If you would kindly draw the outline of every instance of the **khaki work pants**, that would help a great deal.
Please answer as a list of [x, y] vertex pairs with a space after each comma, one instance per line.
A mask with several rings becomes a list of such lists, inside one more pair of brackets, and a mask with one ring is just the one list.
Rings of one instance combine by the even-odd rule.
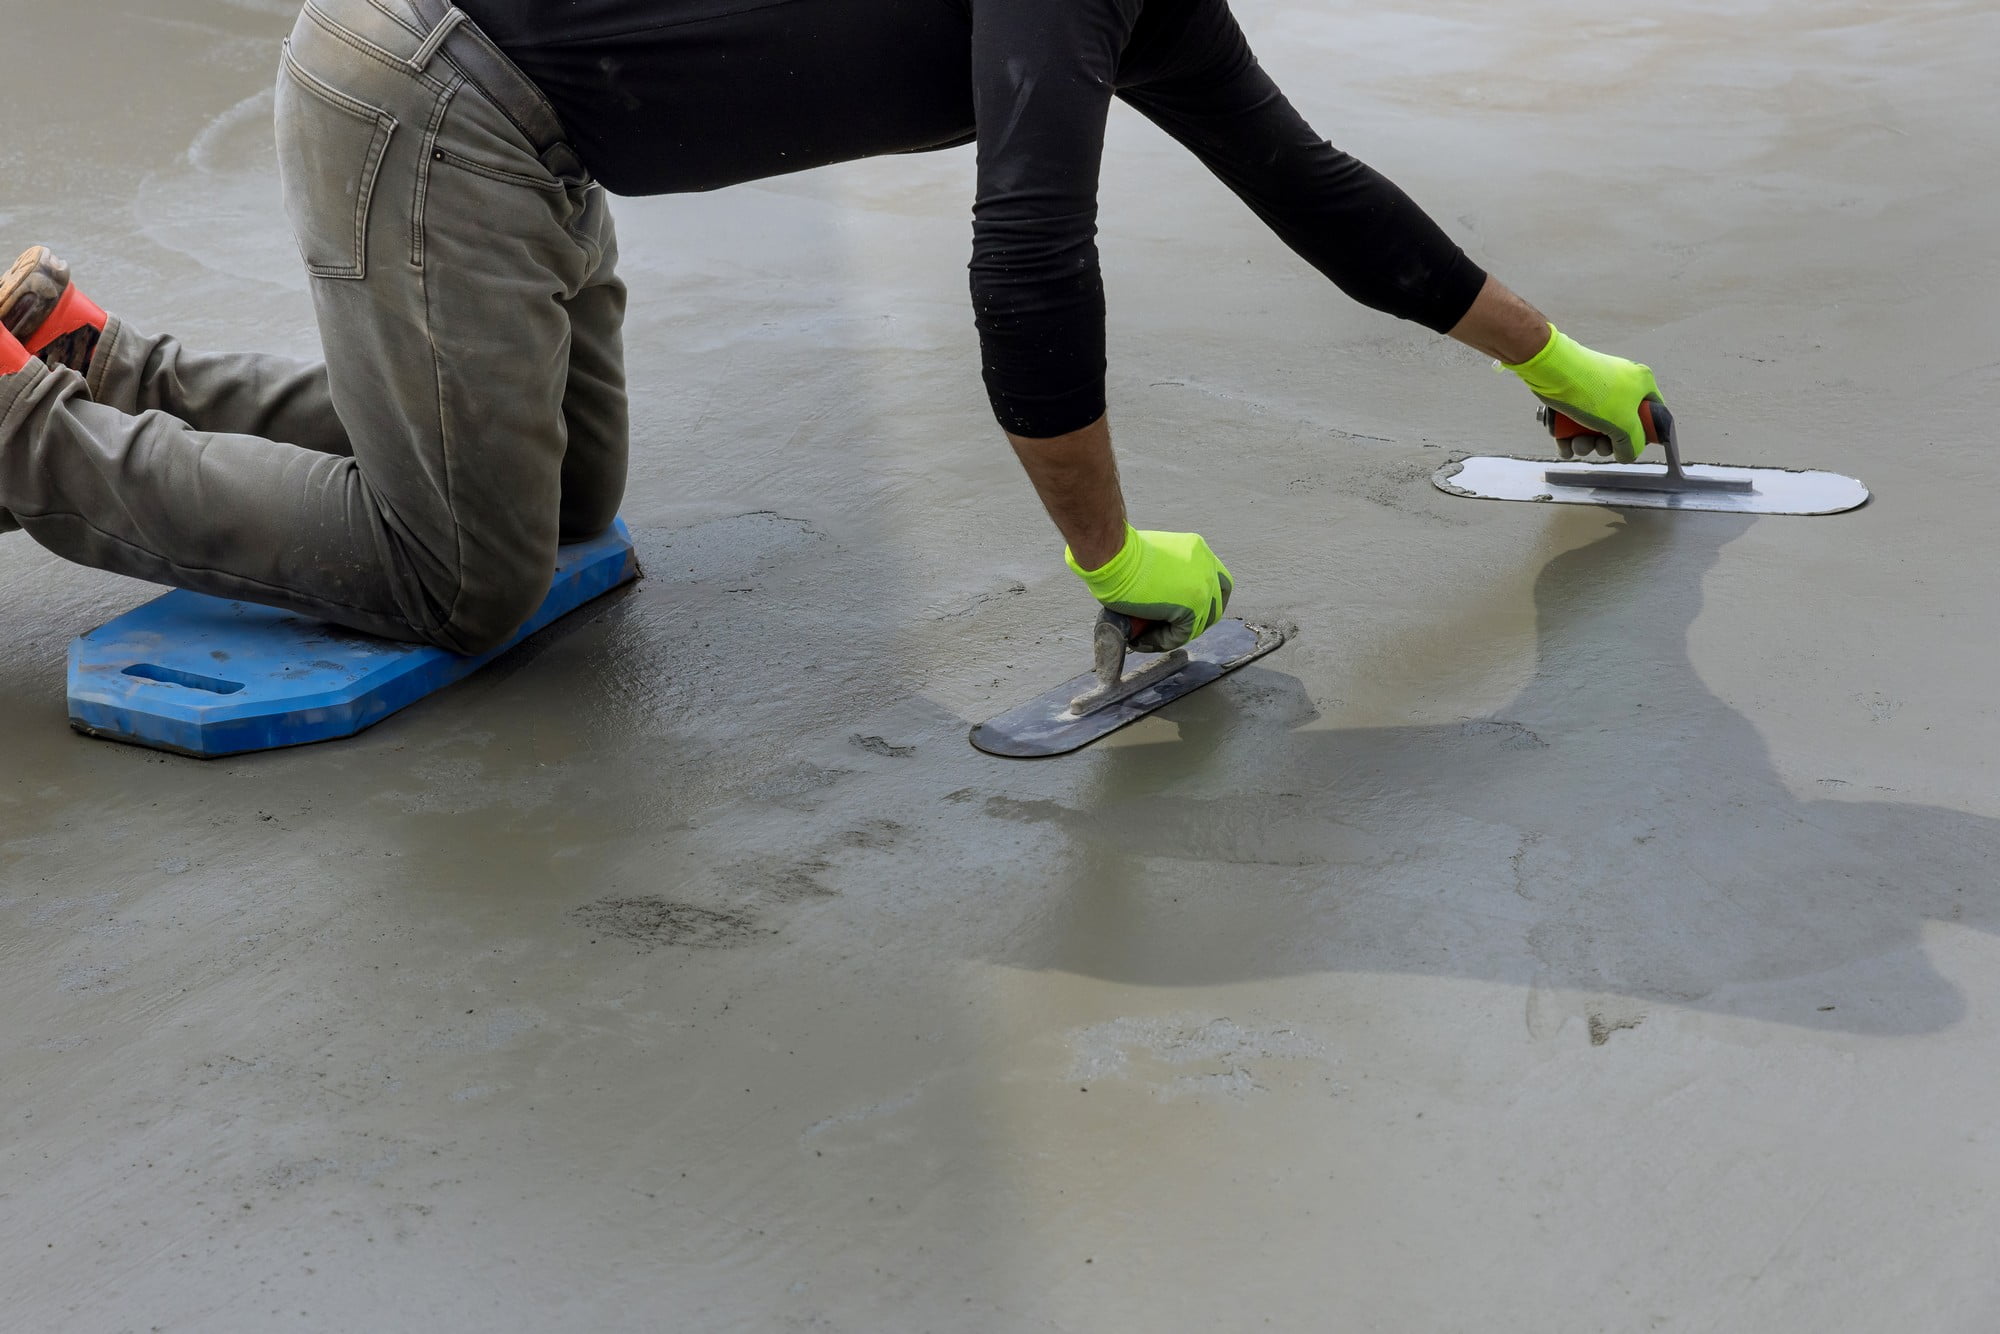
[[620, 329], [626, 300], [605, 193], [575, 161], [546, 102], [462, 14], [434, 0], [311, 0], [286, 43], [275, 108], [283, 196], [311, 281], [325, 363], [308, 365], [260, 355], [203, 355], [111, 320], [87, 377], [36, 363], [0, 381], [0, 509], [49, 550], [87, 565], [216, 595], [270, 604], [373, 633], [476, 654], [505, 640], [542, 601], [560, 543], [600, 534], [613, 520], [625, 483], [629, 427]]

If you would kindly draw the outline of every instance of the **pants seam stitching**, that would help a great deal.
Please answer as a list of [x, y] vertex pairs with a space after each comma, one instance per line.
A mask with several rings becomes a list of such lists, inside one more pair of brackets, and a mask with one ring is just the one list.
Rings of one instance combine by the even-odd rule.
[[428, 269], [420, 269], [416, 275], [424, 297], [424, 329], [426, 342], [431, 349], [433, 378], [433, 402], [436, 413], [440, 457], [443, 469], [443, 498], [452, 536], [454, 586], [452, 599], [439, 623], [440, 630], [454, 622], [465, 596], [467, 582], [464, 550], [465, 534], [458, 517], [454, 487], [454, 459], [453, 440], [444, 403], [444, 376], [441, 357], [436, 340]]
[[422, 69], [413, 69], [407, 60], [396, 58], [393, 53], [376, 46], [357, 34], [352, 33], [324, 14], [314, 4], [308, 3], [303, 11], [323, 33], [348, 46], [365, 57], [397, 73], [426, 85], [439, 93], [447, 86]]
[[17, 519], [68, 519], [78, 521], [100, 538], [150, 559], [160, 561], [172, 569], [196, 574], [221, 576], [270, 593], [294, 605], [309, 602], [373, 618], [403, 620], [414, 629], [425, 629], [415, 620], [404, 616], [400, 609], [389, 613], [319, 596], [303, 597], [296, 591], [227, 570], [185, 564], [169, 560], [129, 539], [101, 528], [87, 516], [73, 511], [55, 510], [32, 512], [11, 510]]
[[120, 344], [126, 336], [126, 325], [117, 316], [108, 316], [104, 335], [93, 355], [90, 371], [85, 377], [86, 390], [93, 401], [103, 401], [105, 384], [116, 361]]
[[423, 34], [416, 26], [403, 17], [398, 15], [380, 0], [367, 0], [370, 6], [378, 11], [385, 18], [403, 28], [414, 37], [422, 38]]
[[439, 160], [457, 168], [502, 183], [535, 190], [548, 194], [566, 194], [569, 188], [561, 181], [552, 177], [546, 182], [521, 174], [511, 173], [485, 166], [446, 149], [435, 149]]
[[4, 410], [0, 410], [0, 443], [9, 438], [29, 410], [23, 406], [35, 387], [45, 378], [54, 372], [36, 357], [14, 375], [0, 377], [0, 395], [7, 392], [8, 382], [19, 378], [20, 382], [6, 399]]
[[444, 120], [463, 85], [463, 79], [453, 81], [448, 92], [440, 98], [420, 143], [416, 188], [412, 206], [411, 231], [411, 264], [420, 269], [425, 261], [425, 224], [433, 163], [441, 151], [437, 144]]

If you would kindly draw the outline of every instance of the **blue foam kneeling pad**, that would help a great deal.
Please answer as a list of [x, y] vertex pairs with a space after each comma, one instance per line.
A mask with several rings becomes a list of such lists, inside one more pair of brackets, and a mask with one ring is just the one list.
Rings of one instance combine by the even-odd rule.
[[629, 531], [622, 519], [596, 540], [561, 547], [552, 586], [541, 607], [504, 645], [476, 658], [369, 636], [272, 608], [184, 591], [169, 592], [76, 639], [70, 648], [68, 702], [71, 725], [85, 733], [205, 758], [283, 747], [350, 736], [414, 702], [468, 675], [558, 618], [636, 578], [639, 572]]

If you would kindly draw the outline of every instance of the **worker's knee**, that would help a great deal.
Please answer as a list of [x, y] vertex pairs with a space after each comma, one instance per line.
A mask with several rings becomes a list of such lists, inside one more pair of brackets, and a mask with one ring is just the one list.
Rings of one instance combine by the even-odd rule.
[[560, 515], [560, 542], [567, 544], [594, 539], [609, 530], [617, 517], [621, 496], [608, 492], [598, 496], [576, 500], [565, 494]]
[[465, 582], [446, 619], [430, 637], [433, 643], [459, 655], [474, 656], [485, 654], [503, 645], [528, 621], [548, 595], [553, 570], [526, 568], [502, 574], [489, 574]]

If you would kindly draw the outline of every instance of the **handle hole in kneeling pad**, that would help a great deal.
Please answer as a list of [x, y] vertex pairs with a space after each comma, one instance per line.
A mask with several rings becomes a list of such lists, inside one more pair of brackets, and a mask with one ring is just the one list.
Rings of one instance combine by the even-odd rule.
[[245, 683], [225, 680], [153, 664], [141, 663], [125, 668], [123, 674], [132, 677], [199, 690], [220, 695], [228, 695], [244, 690]]

